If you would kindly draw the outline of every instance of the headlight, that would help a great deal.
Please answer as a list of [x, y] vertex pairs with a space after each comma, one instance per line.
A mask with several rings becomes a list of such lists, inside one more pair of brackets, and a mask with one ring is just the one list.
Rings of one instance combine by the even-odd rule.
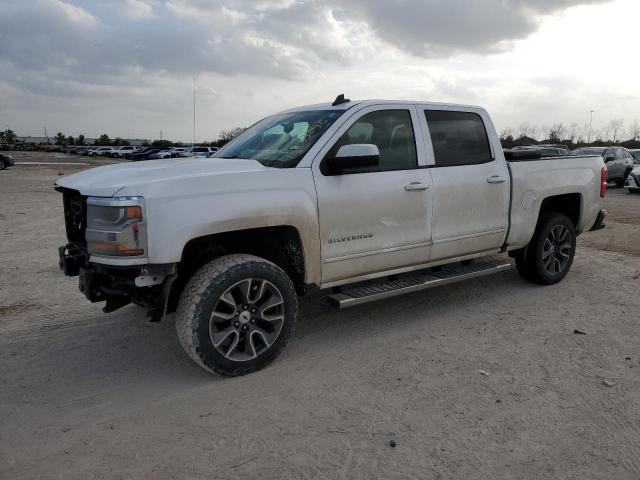
[[87, 201], [87, 223], [86, 236], [88, 251], [90, 255], [111, 256], [142, 256], [146, 254], [147, 243], [144, 199], [139, 197], [104, 198], [89, 197]]

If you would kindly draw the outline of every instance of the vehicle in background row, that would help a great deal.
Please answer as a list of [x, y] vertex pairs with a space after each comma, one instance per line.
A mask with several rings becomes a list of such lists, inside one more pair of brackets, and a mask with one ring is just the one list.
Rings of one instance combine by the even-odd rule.
[[160, 150], [155, 153], [151, 154], [147, 156], [147, 159], [166, 159], [175, 158], [177, 155], [177, 153], [174, 153], [173, 150], [167, 149], [163, 150]]
[[118, 147], [114, 147], [114, 149], [111, 153], [111, 156], [114, 157], [121, 158], [125, 158], [126, 154], [130, 154], [138, 150], [138, 147], [134, 146], [120, 146]]
[[512, 148], [511, 150], [514, 151], [530, 149], [538, 149], [543, 150], [547, 149], [551, 152], [556, 151], [563, 155], [568, 154], [570, 150], [568, 146], [560, 144], [537, 144], [535, 145], [531, 145], [517, 146]]
[[570, 148], [566, 145], [562, 144], [539, 144], [538, 147], [553, 148], [558, 149], [564, 152], [564, 154], [568, 154], [570, 152]]
[[192, 151], [192, 155], [198, 157], [209, 157], [218, 151], [218, 147], [200, 147], [196, 146], [198, 147], [194, 147]]
[[231, 377], [260, 369], [276, 358], [287, 344], [298, 316], [298, 297], [319, 289], [328, 290], [330, 302], [341, 308], [511, 269], [508, 259], [483, 258], [506, 253], [515, 258], [516, 269], [528, 281], [545, 285], [558, 283], [570, 272], [578, 234], [603, 226], [607, 171], [601, 156], [563, 157], [551, 161], [522, 158], [507, 162], [489, 114], [480, 107], [404, 101], [349, 101], [340, 96], [333, 103], [291, 109], [259, 121], [222, 148], [209, 160], [197, 158], [103, 166], [58, 179], [55, 187], [62, 193], [68, 243], [59, 249], [59, 264], [67, 276], [79, 276], [79, 288], [92, 303], [106, 301], [106, 313], [132, 302], [150, 309], [156, 321], [177, 308], [176, 329], [185, 353], [206, 370]]
[[142, 147], [132, 152], [125, 153], [124, 157], [128, 159], [135, 160], [146, 159], [146, 156], [150, 154], [161, 150], [157, 149], [153, 149], [149, 147]]
[[634, 158], [628, 150], [622, 147], [610, 146], [612, 147], [586, 147], [573, 150], [569, 154], [579, 156], [596, 155], [601, 156], [608, 168], [609, 180], [615, 182], [616, 186], [623, 187], [628, 176], [634, 167]]
[[219, 149], [216, 147], [211, 147], [196, 146], [190, 147], [185, 148], [179, 152], [179, 157], [208, 157], [215, 153]]
[[634, 158], [634, 162], [635, 166], [628, 176], [625, 183], [625, 187], [629, 193], [640, 193], [640, 149], [628, 150]]
[[534, 154], [536, 153], [540, 155], [540, 157], [554, 157], [567, 155], [567, 151], [561, 148], [554, 147], [534, 146], [523, 146], [519, 147], [516, 147], [512, 149], [505, 149], [505, 153], [509, 152], [518, 156], [522, 152], [526, 152], [529, 154]]
[[104, 156], [113, 149], [112, 148], [112, 147], [107, 146], [103, 146], [101, 147], [96, 147], [88, 151], [88, 155], [93, 157], [98, 156]]
[[192, 157], [193, 155], [192, 153], [193, 147], [182, 147], [178, 152], [178, 157]]
[[14, 166], [15, 164], [13, 157], [11, 155], [1, 154], [0, 155], [0, 170], [2, 170], [6, 169], [11, 166]]

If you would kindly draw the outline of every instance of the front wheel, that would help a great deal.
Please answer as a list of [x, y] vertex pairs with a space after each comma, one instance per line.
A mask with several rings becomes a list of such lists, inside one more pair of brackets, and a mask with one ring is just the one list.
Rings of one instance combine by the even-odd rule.
[[292, 334], [298, 314], [297, 296], [293, 284], [285, 272], [273, 263], [255, 256], [237, 254], [220, 257], [204, 265], [187, 283], [178, 304], [176, 319], [176, 327], [179, 340], [186, 353], [199, 365], [206, 370], [224, 376], [239, 376], [261, 369], [275, 359], [285, 347]]
[[516, 257], [516, 267], [519, 273], [528, 281], [544, 285], [550, 285], [560, 282], [568, 273], [571, 267], [575, 253], [576, 245], [576, 238], [574, 225], [566, 215], [555, 213], [544, 213], [540, 220], [528, 247]]

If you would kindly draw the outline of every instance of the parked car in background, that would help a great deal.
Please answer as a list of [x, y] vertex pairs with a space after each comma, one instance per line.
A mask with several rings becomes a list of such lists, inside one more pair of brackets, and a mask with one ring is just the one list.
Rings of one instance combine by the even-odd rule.
[[625, 188], [631, 193], [640, 193], [640, 165], [637, 165], [630, 173], [627, 178], [625, 182], [624, 188]]
[[178, 156], [178, 153], [174, 152], [175, 151], [170, 149], [166, 149], [164, 150], [160, 150], [157, 152], [148, 156], [147, 158], [150, 159], [167, 159], [174, 158]]
[[[177, 158], [186, 155], [184, 155], [190, 147], [172, 147], [170, 150], [172, 154], [172, 158]], [[190, 151], [189, 152], [186, 156], [191, 156]]]
[[201, 157], [208, 157], [214, 153], [217, 152], [218, 148], [216, 147], [194, 147], [192, 150], [192, 156]]
[[559, 149], [559, 150], [563, 151], [563, 154], [567, 154], [570, 152], [570, 148], [566, 145], [560, 144], [539, 144], [538, 147], [551, 148]]
[[522, 152], [526, 152], [529, 154], [538, 154], [542, 157], [550, 157], [567, 155], [567, 151], [561, 148], [557, 147], [547, 147], [540, 145], [534, 146], [525, 146], [515, 147], [510, 150], [505, 150], [513, 153]]
[[92, 147], [84, 146], [73, 146], [68, 148], [67, 153], [74, 155], [81, 155], [86, 151], [87, 151]]
[[112, 147], [107, 146], [104, 146], [100, 147], [96, 147], [89, 151], [88, 154], [90, 156], [104, 156], [113, 149], [112, 148]]
[[631, 193], [640, 193], [640, 149], [635, 149], [633, 150], [629, 150], [629, 154], [630, 152], [634, 158], [634, 162], [635, 166], [628, 176], [625, 182], [625, 188]]
[[111, 156], [119, 158], [125, 158], [126, 154], [129, 154], [135, 152], [139, 148], [135, 146], [121, 146], [115, 148]]
[[149, 153], [152, 149], [148, 147], [139, 147], [139, 148], [133, 151], [126, 152], [123, 157], [129, 159], [134, 159], [134, 156], [143, 156]]
[[11, 155], [1, 154], [0, 155], [0, 170], [3, 170], [11, 166], [15, 165], [14, 159]]
[[571, 155], [584, 156], [593, 155], [602, 156], [608, 169], [608, 175], [609, 181], [613, 181], [619, 187], [623, 187], [628, 176], [634, 167], [634, 158], [628, 150], [622, 147], [586, 147], [576, 149], [570, 152]]
[[114, 157], [116, 154], [119, 147], [115, 147], [113, 146], [109, 148], [111, 149], [105, 151], [101, 153], [102, 156], [109, 157]]

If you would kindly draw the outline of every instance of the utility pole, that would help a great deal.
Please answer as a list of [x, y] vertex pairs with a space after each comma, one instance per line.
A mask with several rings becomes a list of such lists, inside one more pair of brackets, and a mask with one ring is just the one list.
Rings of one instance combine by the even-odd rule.
[[160, 131], [160, 141], [164, 140], [163, 139], [163, 133], [161, 129]]
[[44, 136], [46, 140], [47, 145], [49, 143], [47, 133], [47, 129], [45, 125], [44, 130]]
[[586, 143], [590, 144], [591, 143], [590, 139], [591, 139], [592, 126], [593, 114], [595, 112], [594, 110], [590, 110], [590, 121], [589, 125], [588, 142]]
[[193, 77], [193, 135], [192, 148], [195, 147], [196, 117], [196, 84], [195, 77]]

